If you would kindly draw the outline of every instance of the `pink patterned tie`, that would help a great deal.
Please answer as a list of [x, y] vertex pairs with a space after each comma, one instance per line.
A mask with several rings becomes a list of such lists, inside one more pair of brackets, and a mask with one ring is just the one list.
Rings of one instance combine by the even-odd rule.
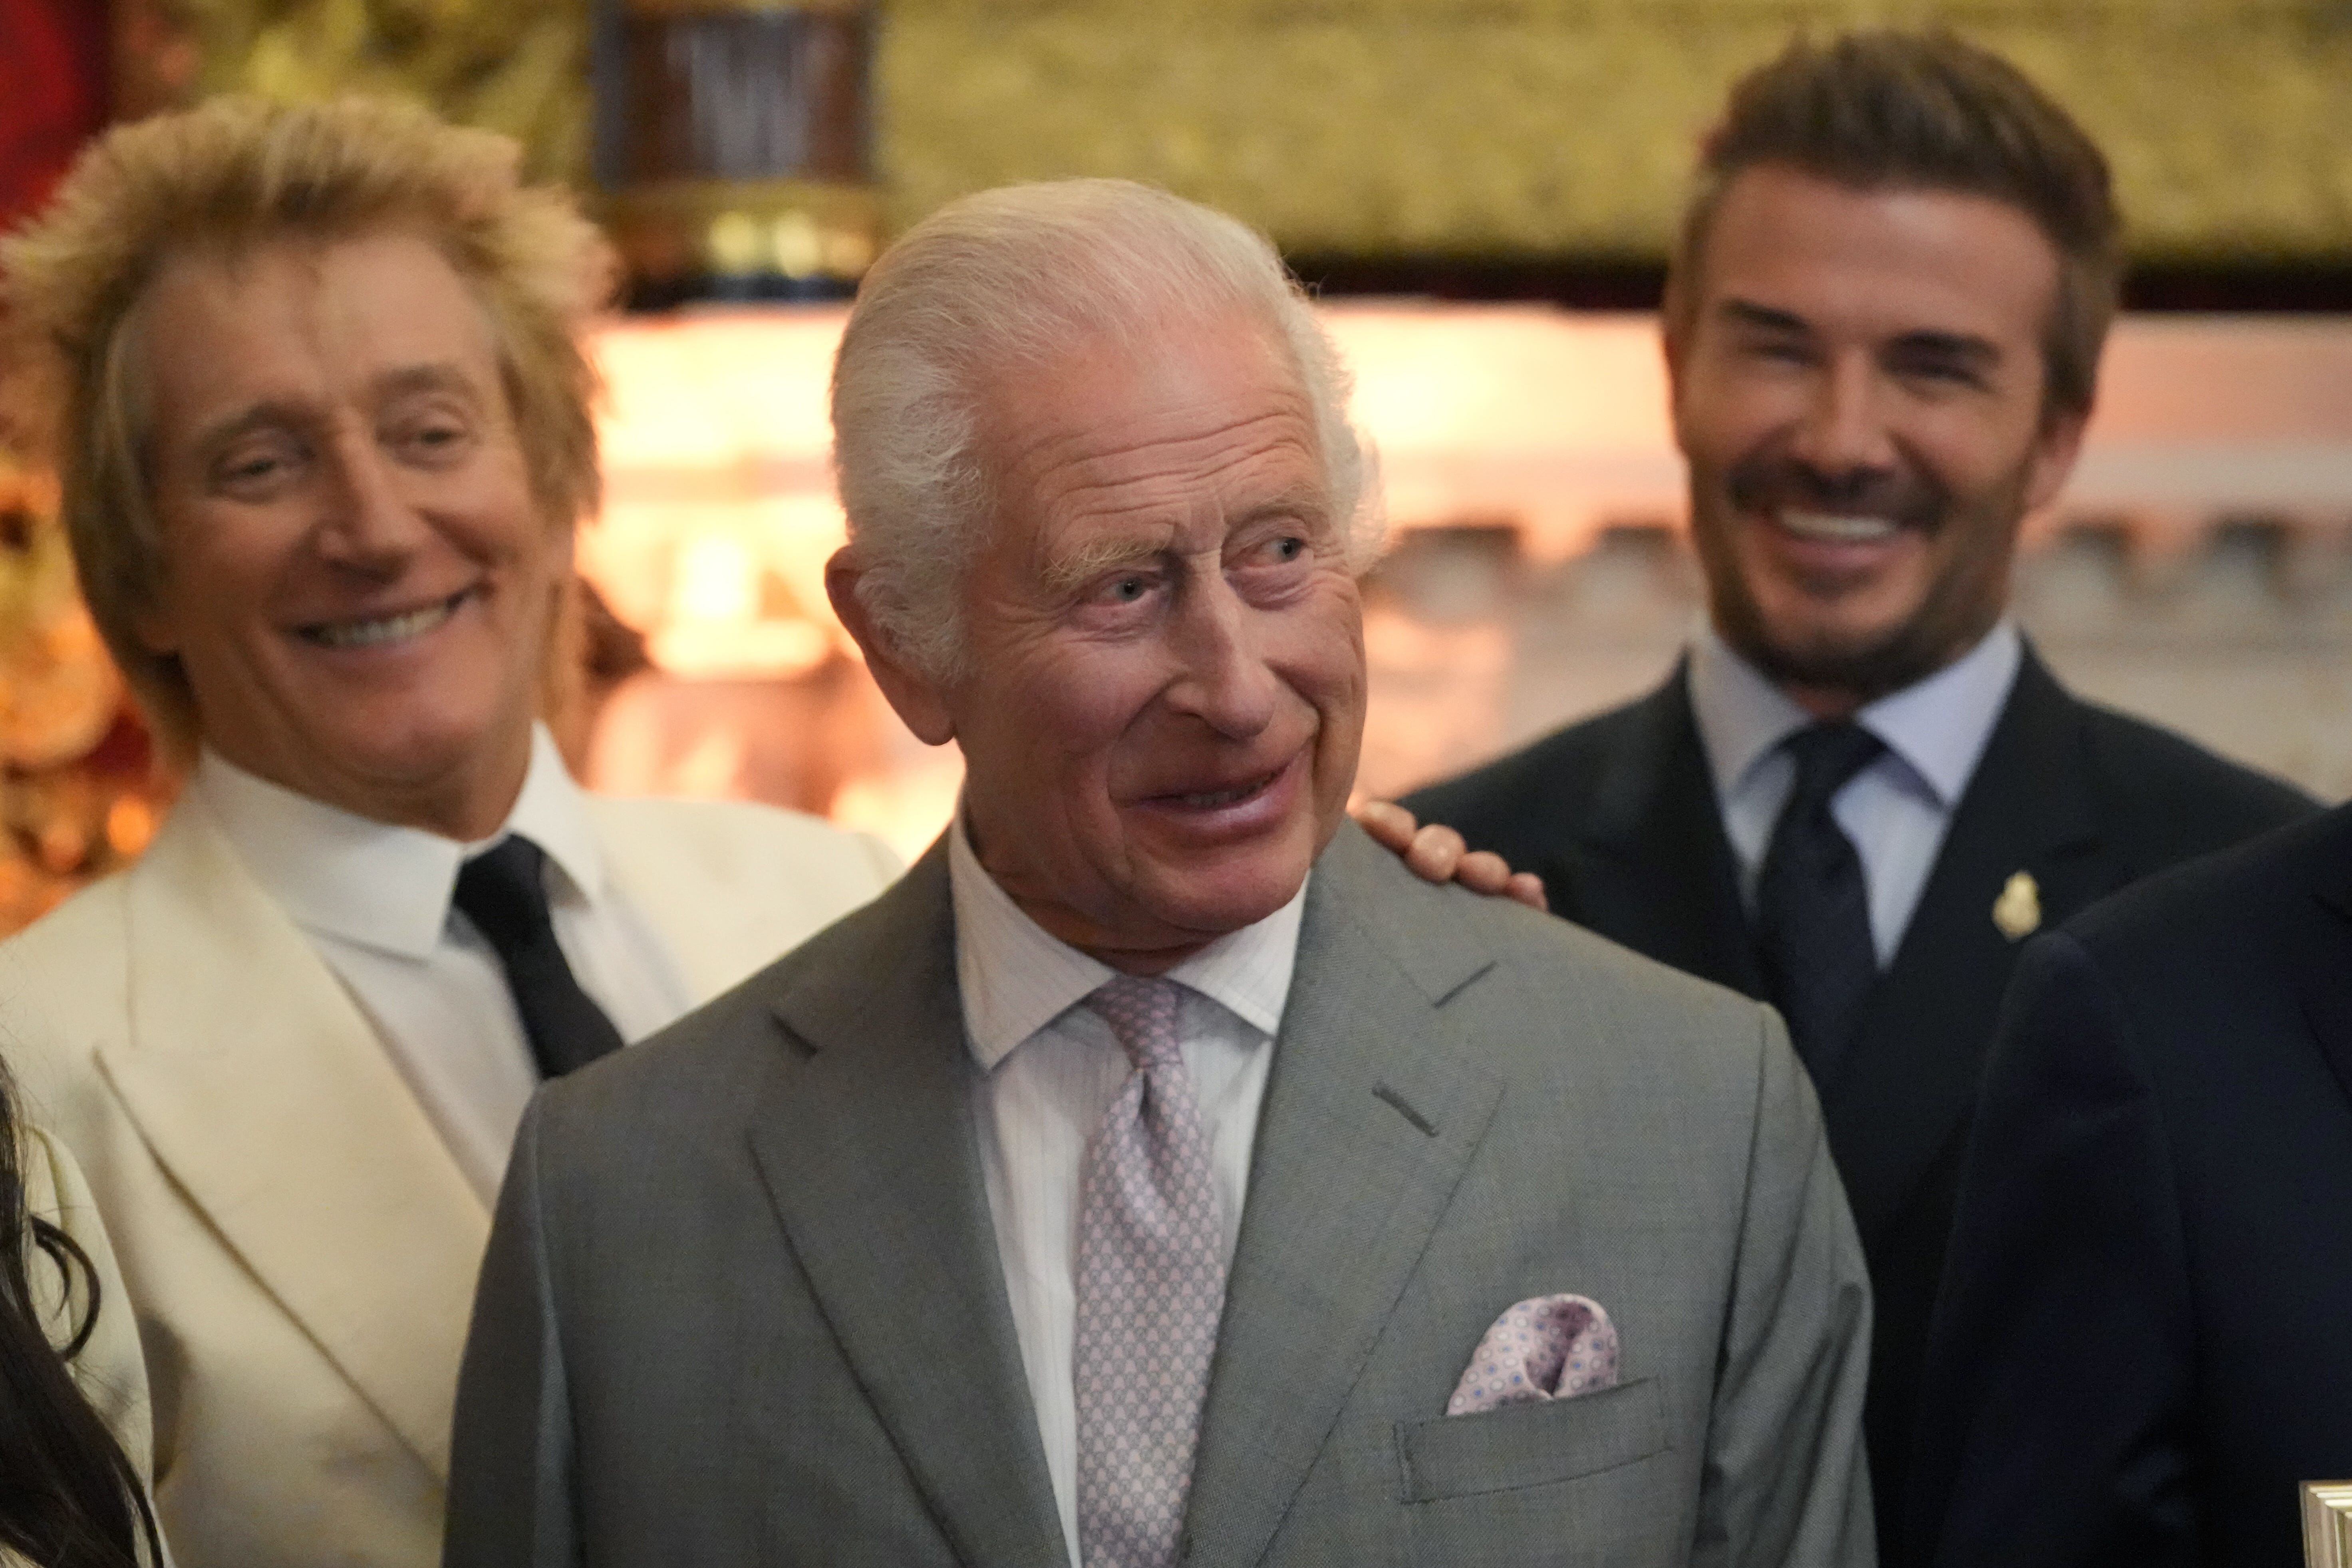
[[1084, 1568], [1165, 1568], [1175, 1563], [1224, 1288], [1220, 1211], [1194, 1091], [1177, 1040], [1178, 986], [1168, 980], [1120, 976], [1102, 985], [1087, 1003], [1108, 1023], [1134, 1067], [1090, 1141], [1082, 1165], [1076, 1283], [1075, 1370], [1079, 1532]]

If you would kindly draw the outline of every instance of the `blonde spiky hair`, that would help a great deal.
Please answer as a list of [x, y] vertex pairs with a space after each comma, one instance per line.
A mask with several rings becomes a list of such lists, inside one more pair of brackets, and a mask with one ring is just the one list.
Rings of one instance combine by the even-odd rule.
[[592, 406], [600, 384], [576, 338], [580, 326], [608, 295], [613, 271], [605, 242], [563, 191], [521, 184], [517, 144], [491, 132], [452, 126], [415, 104], [364, 97], [294, 107], [233, 96], [112, 130], [83, 153], [46, 212], [0, 244], [0, 310], [17, 422], [59, 470], [64, 521], [91, 613], [168, 754], [185, 760], [197, 740], [194, 700], [177, 658], [147, 650], [133, 629], [169, 565], [147, 484], [145, 398], [137, 345], [140, 300], [166, 261], [189, 255], [233, 257], [275, 241], [327, 242], [396, 229], [431, 241], [476, 297], [489, 325], [534, 496], [551, 527], [567, 527], [596, 506], [600, 489]]

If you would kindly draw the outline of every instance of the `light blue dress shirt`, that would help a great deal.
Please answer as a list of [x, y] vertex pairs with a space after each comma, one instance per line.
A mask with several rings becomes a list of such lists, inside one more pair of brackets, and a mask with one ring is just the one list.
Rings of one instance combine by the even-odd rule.
[[[1927, 678], [1859, 710], [1854, 720], [1885, 743], [1886, 750], [1832, 798], [1832, 812], [1857, 850], [1865, 875], [1875, 958], [1882, 971], [1892, 963], [1936, 861], [1950, 820], [1999, 719], [2022, 661], [2022, 642], [2013, 624], [2003, 619], [1966, 655]], [[1793, 784], [1794, 763], [1779, 744], [1814, 718], [1731, 648], [1710, 626], [1694, 640], [1687, 668], [1689, 694], [1727, 838], [1737, 859], [1743, 899], [1752, 916], [1757, 879], [1776, 823]]]

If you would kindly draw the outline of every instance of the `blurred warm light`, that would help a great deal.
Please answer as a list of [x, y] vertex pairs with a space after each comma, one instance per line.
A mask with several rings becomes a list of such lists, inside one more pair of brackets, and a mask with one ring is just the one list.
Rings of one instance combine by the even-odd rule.
[[877, 770], [845, 781], [834, 796], [829, 816], [841, 826], [876, 834], [908, 861], [919, 856], [951, 818], [964, 773], [961, 753], [942, 747], [896, 769]]
[[1327, 307], [1325, 319], [1357, 381], [1351, 411], [1380, 453], [1389, 518], [1398, 527], [1479, 521], [1509, 523], [1538, 558], [1558, 559], [1579, 552], [1604, 523], [1629, 516], [1664, 522], [1679, 510], [1683, 471], [1671, 444], [1660, 341], [1650, 316], [1574, 316], [1545, 307], [1387, 303]]
[[[826, 602], [824, 564], [844, 538], [828, 465], [827, 379], [846, 310], [837, 306], [698, 310], [610, 323], [594, 344], [611, 395], [602, 427], [607, 504], [580, 542], [581, 566], [619, 619], [644, 634], [658, 674], [624, 684], [606, 706], [590, 752], [592, 783], [631, 792], [755, 796], [822, 811], [918, 852], [949, 818], [961, 775], [960, 758], [915, 744], [881, 701]], [[1378, 449], [1391, 526], [1494, 524], [1537, 563], [1580, 555], [1611, 524], [1678, 525], [1685, 503], [1656, 320], [1647, 315], [1574, 315], [1539, 306], [1464, 306], [1391, 301], [1327, 306], [1323, 315], [1357, 378], [1353, 413]], [[2189, 536], [2216, 515], [2352, 514], [2352, 322], [2205, 317], [2125, 321], [2110, 344], [2098, 410], [2065, 504], [2074, 515], [2130, 518], [2140, 532]], [[1494, 619], [1433, 626], [1372, 605], [1366, 647], [1375, 694], [1361, 778], [1375, 790], [1444, 773], [1486, 754], [1525, 720], [1503, 710], [1516, 650]]]
[[116, 798], [107, 811], [103, 831], [110, 848], [125, 861], [137, 857], [152, 838], [156, 824], [154, 807], [148, 802], [130, 795]]

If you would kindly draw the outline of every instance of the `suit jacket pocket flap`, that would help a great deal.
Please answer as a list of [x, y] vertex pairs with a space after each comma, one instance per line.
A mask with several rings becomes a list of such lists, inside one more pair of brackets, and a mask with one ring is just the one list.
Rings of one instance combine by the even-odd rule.
[[1416, 1502], [1551, 1484], [1633, 1463], [1670, 1447], [1661, 1390], [1655, 1378], [1644, 1378], [1574, 1398], [1517, 1405], [1480, 1414], [1396, 1425], [1402, 1501]]

